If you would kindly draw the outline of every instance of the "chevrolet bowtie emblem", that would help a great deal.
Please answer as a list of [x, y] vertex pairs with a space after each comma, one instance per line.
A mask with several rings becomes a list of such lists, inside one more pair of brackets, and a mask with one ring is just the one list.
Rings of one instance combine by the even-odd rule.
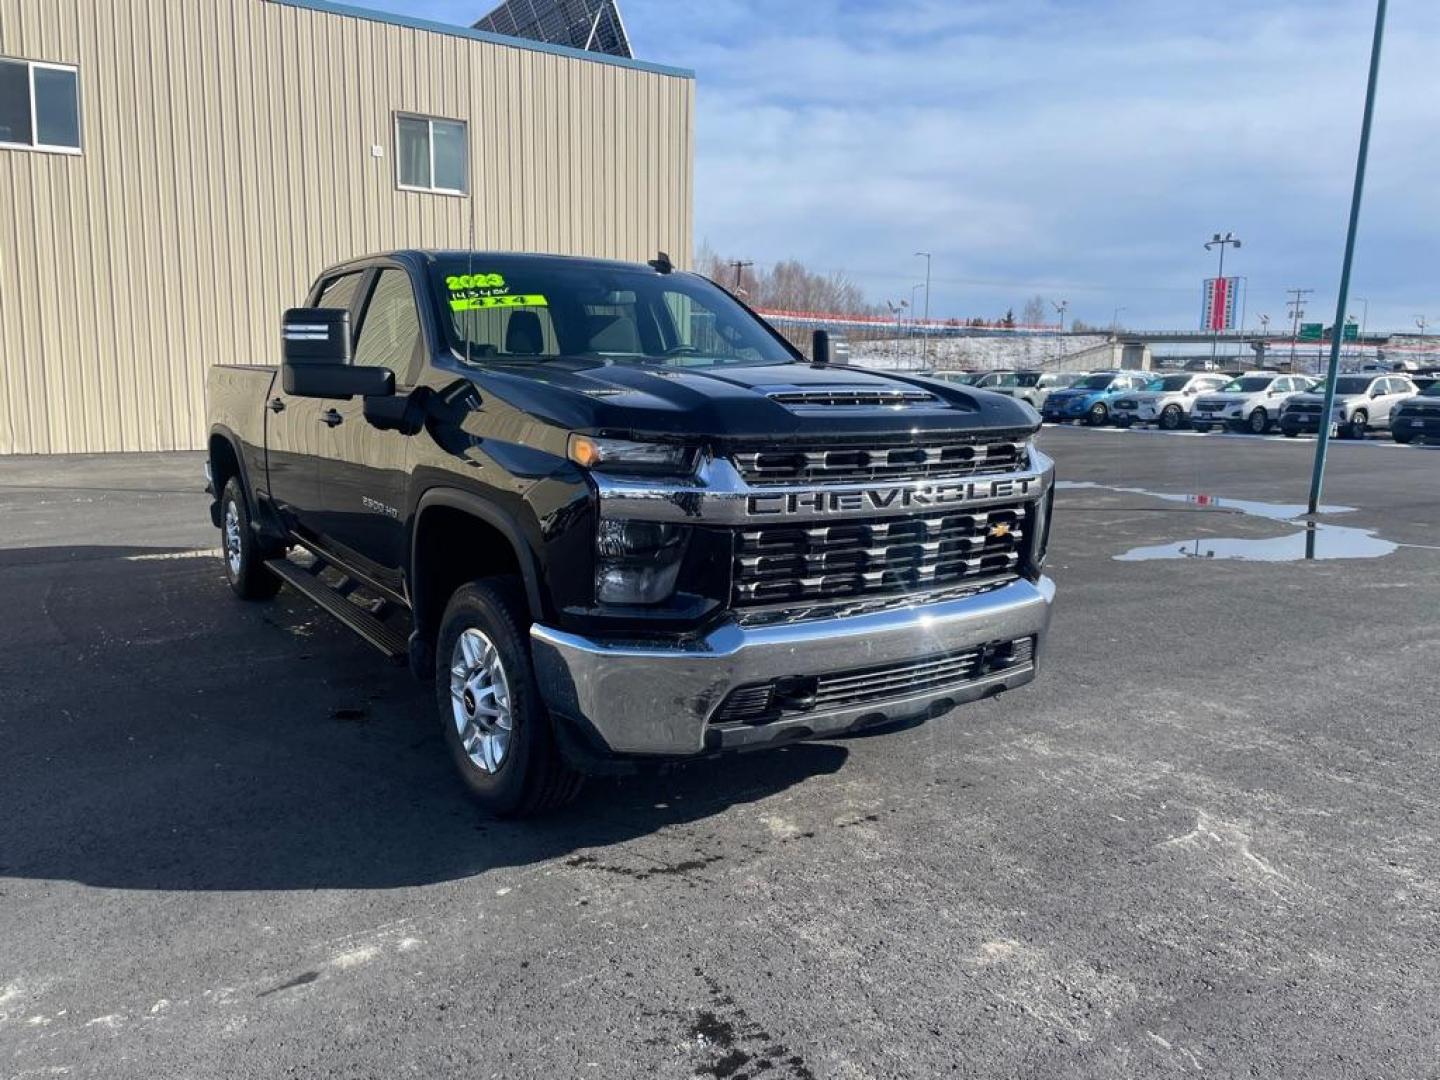
[[1002, 538], [1008, 536], [1011, 532], [1011, 524], [1002, 522], [989, 527], [989, 536], [993, 538]]

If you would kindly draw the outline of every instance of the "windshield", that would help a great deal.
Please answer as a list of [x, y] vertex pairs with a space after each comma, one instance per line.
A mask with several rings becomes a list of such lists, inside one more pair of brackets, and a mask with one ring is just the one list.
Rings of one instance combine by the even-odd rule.
[[1039, 384], [1040, 378], [1040, 373], [1010, 373], [1000, 377], [995, 385], [1008, 388], [1021, 387], [1033, 387]]
[[1189, 375], [1170, 375], [1151, 380], [1146, 386], [1146, 391], [1159, 391], [1174, 392], [1184, 390], [1193, 378]]
[[1269, 377], [1258, 376], [1238, 378], [1225, 385], [1220, 392], [1225, 393], [1254, 393], [1268, 389], [1274, 380]]
[[1075, 385], [1078, 389], [1093, 390], [1100, 390], [1108, 388], [1116, 377], [1112, 374], [1102, 373], [1088, 376]]
[[[1338, 378], [1336, 382], [1336, 393], [1342, 395], [1355, 395], [1368, 393], [1370, 387], [1375, 380], [1368, 376], [1349, 376]], [[1317, 392], [1323, 392], [1323, 382], [1316, 387]]]
[[508, 255], [474, 255], [438, 259], [431, 274], [445, 309], [444, 328], [454, 351], [476, 363], [535, 363], [567, 358], [591, 359], [598, 363], [686, 368], [793, 363], [795, 358], [761, 324], [719, 287], [698, 276], [677, 272], [669, 274], [608, 263]]
[[1420, 396], [1433, 397], [1440, 397], [1440, 380], [1423, 388], [1420, 392]]

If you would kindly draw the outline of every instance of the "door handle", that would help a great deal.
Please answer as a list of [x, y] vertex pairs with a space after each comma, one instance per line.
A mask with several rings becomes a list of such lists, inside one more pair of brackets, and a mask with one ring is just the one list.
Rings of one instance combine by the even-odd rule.
[[268, 404], [268, 408], [275, 413], [279, 413], [285, 410], [286, 406], [285, 402], [280, 397], [274, 397]]
[[343, 416], [336, 410], [332, 408], [316, 417], [318, 421], [332, 428], [343, 422]]

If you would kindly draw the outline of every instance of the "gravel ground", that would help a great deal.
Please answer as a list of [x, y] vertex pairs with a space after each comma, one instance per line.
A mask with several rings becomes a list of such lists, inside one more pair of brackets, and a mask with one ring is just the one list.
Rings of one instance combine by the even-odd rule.
[[224, 588], [193, 455], [0, 460], [0, 1010], [0, 1077], [594, 1077], [729, 1078], [1262, 1076], [1303, 1078], [1435, 1076], [1440, 1059], [1437, 673], [1440, 497], [1432, 451], [1378, 444], [1336, 446], [1327, 502], [1357, 508], [1323, 520], [1403, 545], [1381, 559], [1270, 563], [1200, 559], [1117, 562], [1125, 551], [1294, 535], [1301, 525], [1145, 492], [1301, 503], [1309, 471], [1306, 443], [1055, 429], [1043, 437], [1068, 480], [1102, 485], [1061, 491], [1051, 559], [1060, 597], [1042, 677], [1032, 687], [919, 726], [595, 785], [573, 810], [535, 824], [493, 824], [475, 815], [444, 762], [425, 691], [288, 589], [273, 604], [241, 605]]

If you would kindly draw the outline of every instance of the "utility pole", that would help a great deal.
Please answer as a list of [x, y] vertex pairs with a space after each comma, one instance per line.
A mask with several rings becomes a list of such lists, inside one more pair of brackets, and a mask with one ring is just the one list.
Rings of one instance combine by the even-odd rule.
[[[924, 332], [924, 328], [920, 326], [916, 318], [916, 302], [915, 295], [917, 290], [925, 287], [924, 283], [916, 283], [912, 288], [910, 302], [911, 321], [912, 331], [918, 331], [922, 336]], [[920, 338], [917, 338], [916, 345], [920, 344]], [[917, 367], [924, 366], [917, 361]], [[928, 290], [927, 292], [927, 307], [928, 305]], [[917, 348], [916, 353], [920, 352]]]
[[[1219, 247], [1219, 264], [1215, 288], [1212, 292], [1212, 299], [1218, 295], [1220, 289], [1224, 287], [1224, 260], [1226, 248], [1233, 245], [1237, 250], [1241, 247], [1241, 240], [1228, 230], [1223, 236], [1217, 232], [1204, 245], [1207, 251]], [[1219, 325], [1213, 325], [1212, 344], [1212, 369], [1215, 365], [1218, 348]], [[1212, 324], [1217, 324], [1216, 313], [1212, 310], [1211, 316]]]
[[1058, 313], [1060, 321], [1060, 329], [1062, 333], [1064, 332], [1066, 311], [1068, 310], [1068, 300], [1063, 300], [1057, 304], [1052, 301], [1052, 305]]
[[1415, 322], [1420, 332], [1420, 337], [1424, 338], [1429, 322], [1426, 316], [1421, 315], [1416, 317]]
[[1290, 353], [1290, 371], [1295, 373], [1297, 361], [1296, 351], [1300, 321], [1305, 314], [1304, 306], [1305, 298], [1313, 293], [1314, 289], [1293, 288], [1286, 291], [1291, 298], [1288, 303], [1292, 320], [1292, 337]]
[[1332, 336], [1324, 404], [1319, 425], [1314, 467], [1307, 512], [1313, 516], [1318, 512], [1322, 492], [1334, 405], [1336, 396], [1341, 342], [1347, 308], [1350, 278], [1357, 236], [1383, 38], [1387, 0], [1377, 0], [1375, 21], [1364, 108], [1357, 153], [1351, 204], [1337, 301], [1335, 323], [1336, 332]]
[[1112, 333], [1118, 332], [1119, 326], [1119, 314], [1129, 309], [1124, 306], [1118, 306], [1113, 309], [1111, 327]]
[[754, 265], [753, 261], [733, 260], [728, 264], [733, 267], [735, 272], [735, 291], [737, 294], [743, 291], [742, 286], [742, 271]]

